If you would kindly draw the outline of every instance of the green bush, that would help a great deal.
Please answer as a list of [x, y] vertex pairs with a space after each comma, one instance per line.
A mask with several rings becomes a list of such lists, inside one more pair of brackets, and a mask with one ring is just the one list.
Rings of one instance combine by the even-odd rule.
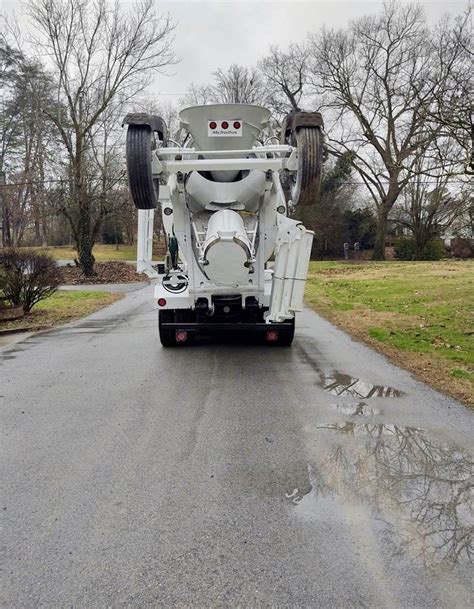
[[[398, 260], [417, 260], [416, 249], [416, 244], [414, 239], [409, 237], [401, 237], [394, 243], [395, 254]], [[445, 253], [444, 247], [442, 241], [437, 238], [432, 238], [426, 245], [423, 251], [422, 256], [418, 259], [432, 261], [439, 260], [444, 257]]]
[[401, 237], [395, 242], [394, 246], [396, 258], [400, 260], [415, 260], [415, 242], [413, 238]]
[[346, 233], [345, 240], [352, 243], [359, 242], [361, 249], [371, 249], [374, 247], [376, 232], [376, 219], [372, 209], [366, 208], [351, 209], [344, 212], [343, 217]]
[[423, 260], [439, 260], [444, 257], [445, 253], [444, 245], [440, 239], [434, 238], [428, 242], [424, 249], [423, 254]]

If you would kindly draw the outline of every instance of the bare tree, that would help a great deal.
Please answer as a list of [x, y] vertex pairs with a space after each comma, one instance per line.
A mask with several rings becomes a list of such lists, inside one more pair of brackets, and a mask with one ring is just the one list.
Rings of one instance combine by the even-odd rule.
[[268, 96], [265, 80], [257, 69], [232, 64], [227, 71], [220, 68], [213, 73], [214, 79], [214, 84], [201, 85], [191, 84], [184, 99], [185, 103], [196, 105], [203, 105], [211, 103], [235, 103], [258, 104], [265, 104]]
[[472, 204], [472, 195], [467, 181], [458, 180], [454, 183], [450, 183], [452, 176], [450, 159], [455, 158], [459, 155], [460, 146], [454, 140], [446, 139], [438, 143], [423, 157], [417, 156], [413, 174], [396, 203], [393, 210], [392, 218], [396, 223], [409, 231], [413, 237], [415, 248], [415, 259], [422, 260], [429, 241], [451, 228], [454, 224], [467, 218]]
[[52, 158], [50, 143], [56, 140], [56, 134], [42, 111], [42, 107], [51, 109], [56, 105], [50, 93], [53, 86], [52, 80], [38, 61], [30, 59], [10, 45], [3, 36], [0, 40], [0, 79], [3, 93], [0, 105], [0, 172], [7, 176], [6, 183], [2, 188], [3, 243], [18, 247], [31, 220], [34, 220], [38, 240], [41, 240], [39, 219], [42, 211], [45, 177]]
[[[347, 30], [325, 30], [311, 38], [312, 58], [310, 76], [312, 91], [321, 96], [323, 106], [331, 110], [325, 114], [328, 120], [332, 112], [333, 126], [326, 124], [330, 136], [328, 141], [334, 152], [352, 151], [353, 164], [371, 194], [377, 209], [378, 225], [374, 253], [374, 259], [383, 259], [388, 214], [417, 168], [417, 158], [424, 155], [429, 147], [442, 133], [442, 126], [431, 117], [429, 109], [444, 96], [450, 76], [450, 67], [465, 53], [461, 44], [454, 44], [455, 38], [447, 40], [439, 34], [439, 30], [430, 31], [425, 22], [423, 11], [418, 5], [391, 2], [385, 3], [381, 14], [364, 17], [352, 23]], [[436, 60], [441, 54], [446, 58], [443, 64]]]
[[427, 246], [431, 240], [450, 228], [455, 222], [468, 214], [472, 201], [470, 193], [466, 188], [457, 193], [450, 193], [444, 184], [447, 182], [446, 178], [439, 178], [439, 185], [432, 188], [427, 188], [423, 181], [422, 176], [418, 175], [413, 180], [406, 188], [401, 198], [401, 202], [395, 211], [394, 219], [399, 225], [408, 229], [413, 236], [415, 248], [415, 260], [422, 260]]
[[[181, 142], [181, 131], [178, 105], [169, 100], [162, 101], [162, 99], [150, 97], [143, 100], [135, 105], [136, 108], [145, 113], [160, 116], [166, 123], [168, 139], [171, 139], [177, 142]], [[187, 105], [201, 105], [199, 101], [194, 101], [192, 97], [180, 98], [180, 106], [183, 107]]]
[[[457, 16], [454, 20], [447, 14], [437, 25], [435, 29], [435, 39], [444, 41], [442, 45], [436, 45], [436, 62], [446, 68], [448, 76], [442, 89], [437, 89], [436, 83], [432, 83], [437, 93], [435, 101], [429, 108], [430, 115], [436, 122], [442, 126], [444, 133], [452, 138], [460, 146], [460, 155], [464, 154], [466, 161], [466, 173], [474, 173], [474, 118], [472, 98], [472, 79], [469, 75], [469, 67], [473, 64], [472, 10], [470, 6], [463, 14]], [[452, 47], [456, 49], [456, 53], [451, 52]]]
[[310, 53], [307, 45], [295, 44], [290, 44], [286, 51], [281, 50], [278, 46], [271, 46], [269, 54], [259, 62], [258, 67], [263, 78], [267, 83], [270, 104], [275, 113], [279, 115], [284, 115], [293, 110], [297, 111], [301, 110], [301, 103], [307, 84], [308, 60]]
[[6, 184], [6, 171], [18, 176], [18, 182], [23, 182], [21, 161], [22, 132], [22, 124], [24, 116], [24, 107], [25, 101], [19, 93], [19, 84], [26, 61], [24, 55], [9, 45], [2, 33], [0, 40], [0, 83], [2, 93], [0, 111], [0, 209], [1, 216], [0, 220], [2, 233], [0, 239], [1, 247], [14, 245], [18, 237], [18, 228], [22, 226], [24, 218], [25, 198], [18, 189]]
[[214, 94], [214, 98], [220, 103], [236, 103], [259, 104], [263, 103], [266, 97], [265, 83], [258, 71], [254, 68], [249, 69], [245, 67], [234, 64], [226, 71], [219, 68], [214, 74], [215, 79]]
[[192, 82], [190, 86], [189, 86], [185, 95], [181, 101], [181, 105], [186, 106], [191, 106], [204, 105], [212, 103], [215, 103], [214, 91], [212, 85], [198, 85]]
[[77, 246], [80, 263], [86, 276], [93, 274], [94, 257], [91, 251], [98, 232], [97, 226], [103, 213], [100, 209], [97, 218], [88, 180], [88, 168], [94, 131], [107, 110], [120, 96], [129, 98], [143, 90], [151, 73], [162, 70], [175, 61], [171, 48], [174, 25], [167, 16], [158, 16], [153, 9], [153, 0], [139, 0], [127, 10], [118, 2], [112, 4], [104, 0], [97, 0], [91, 3], [86, 0], [30, 0], [27, 6], [36, 34], [35, 42], [37, 51], [47, 55], [55, 77], [58, 97], [64, 109], [58, 112], [44, 111], [58, 130], [70, 164], [70, 198], [61, 210], [69, 221]]

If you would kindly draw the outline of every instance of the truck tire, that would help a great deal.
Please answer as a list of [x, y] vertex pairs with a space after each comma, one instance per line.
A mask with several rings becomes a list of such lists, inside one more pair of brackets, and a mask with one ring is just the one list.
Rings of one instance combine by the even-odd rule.
[[158, 327], [159, 331], [160, 341], [163, 347], [176, 347], [176, 340], [175, 331], [163, 327], [162, 323], [170, 322], [174, 321], [174, 310], [160, 310], [158, 313]]
[[148, 125], [129, 125], [127, 130], [126, 143], [126, 157], [129, 186], [133, 202], [136, 208], [142, 210], [148, 210], [156, 208], [158, 200], [159, 190], [159, 184], [158, 180], [153, 178], [152, 167], [152, 151], [155, 146], [154, 134]]
[[293, 146], [297, 145], [298, 157], [298, 168], [295, 176], [291, 179], [290, 190], [290, 194], [293, 205], [309, 206], [316, 204], [319, 194], [321, 179], [321, 173], [323, 158], [323, 139], [320, 127], [302, 127], [291, 135], [291, 142]]

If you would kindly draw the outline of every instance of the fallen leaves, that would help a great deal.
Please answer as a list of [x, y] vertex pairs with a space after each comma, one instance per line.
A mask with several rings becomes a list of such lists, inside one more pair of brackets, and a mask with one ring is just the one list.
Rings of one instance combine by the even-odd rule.
[[86, 277], [83, 273], [80, 267], [73, 266], [62, 267], [61, 269], [63, 276], [63, 284], [71, 285], [90, 284], [113, 283], [121, 283], [150, 281], [144, 273], [137, 273], [133, 265], [124, 262], [116, 261], [108, 262], [96, 262], [94, 266], [95, 274], [91, 277]]

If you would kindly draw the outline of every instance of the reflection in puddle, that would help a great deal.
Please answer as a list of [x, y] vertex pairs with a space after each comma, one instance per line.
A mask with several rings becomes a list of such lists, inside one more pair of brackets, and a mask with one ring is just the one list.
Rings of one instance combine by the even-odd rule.
[[285, 497], [290, 500], [290, 501], [296, 505], [297, 505], [302, 501], [305, 496], [311, 492], [313, 487], [310, 483], [309, 485], [305, 490], [301, 490], [298, 488], [292, 489], [294, 490], [290, 493], [285, 493]]
[[[322, 461], [309, 467], [308, 472], [312, 490], [299, 498], [298, 491], [286, 497], [298, 505], [294, 508], [303, 517], [317, 517], [330, 498], [342, 500], [344, 506], [356, 509], [364, 506], [370, 510], [372, 527], [383, 527], [381, 543], [387, 546], [392, 555], [421, 559], [426, 566], [452, 565], [469, 562], [474, 551], [473, 542], [474, 523], [472, 499], [473, 481], [473, 460], [468, 453], [457, 447], [437, 443], [422, 430], [394, 425], [345, 422], [318, 426], [318, 445], [324, 438], [329, 444]], [[314, 434], [314, 427], [306, 429]]]
[[339, 403], [331, 404], [330, 407], [335, 410], [346, 415], [357, 416], [365, 416], [380, 415], [380, 409], [374, 406], [370, 406], [364, 402], [349, 402], [347, 403]]
[[376, 385], [371, 384], [345, 374], [336, 371], [328, 375], [321, 375], [321, 384], [324, 389], [333, 395], [342, 396], [350, 396], [356, 398], [366, 399], [376, 397], [399, 397], [403, 395], [401, 391], [388, 386]]

